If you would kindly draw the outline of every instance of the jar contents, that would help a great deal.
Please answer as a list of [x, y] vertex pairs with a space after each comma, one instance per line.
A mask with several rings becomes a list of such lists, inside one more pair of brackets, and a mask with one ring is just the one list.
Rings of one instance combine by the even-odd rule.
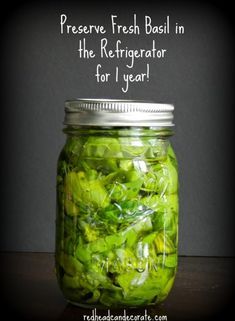
[[119, 135], [118, 130], [103, 134], [88, 129], [80, 134], [78, 129], [75, 133], [68, 133], [67, 141], [60, 155], [58, 163], [57, 189], [56, 252], [56, 272], [59, 283], [66, 300], [84, 307], [135, 307], [153, 304], [163, 301], [169, 293], [174, 281], [177, 263], [178, 227], [178, 186], [177, 163], [175, 155], [167, 137], [156, 132], [156, 135]]

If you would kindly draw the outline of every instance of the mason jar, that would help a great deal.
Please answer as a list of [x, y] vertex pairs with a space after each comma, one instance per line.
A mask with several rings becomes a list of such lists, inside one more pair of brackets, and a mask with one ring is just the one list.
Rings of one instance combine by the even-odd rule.
[[64, 296], [70, 303], [84, 307], [135, 307], [152, 305], [164, 301], [173, 285], [177, 267], [178, 225], [178, 183], [177, 160], [169, 139], [173, 133], [173, 105], [143, 101], [86, 99], [76, 99], [65, 102], [65, 126], [66, 142], [60, 154], [58, 162], [57, 183], [56, 253], [56, 271], [58, 282]]

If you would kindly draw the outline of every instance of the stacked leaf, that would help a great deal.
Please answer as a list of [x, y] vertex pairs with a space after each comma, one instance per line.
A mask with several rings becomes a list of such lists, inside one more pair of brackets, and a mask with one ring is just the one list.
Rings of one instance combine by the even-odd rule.
[[89, 137], [83, 136], [69, 136], [58, 161], [57, 196], [56, 266], [58, 280], [65, 296], [69, 300], [83, 305], [104, 306], [136, 306], [152, 304], [162, 301], [166, 297], [170, 290], [174, 280], [177, 264], [178, 220], [178, 187], [177, 164], [174, 152], [166, 139], [155, 137], [107, 137], [94, 135]]

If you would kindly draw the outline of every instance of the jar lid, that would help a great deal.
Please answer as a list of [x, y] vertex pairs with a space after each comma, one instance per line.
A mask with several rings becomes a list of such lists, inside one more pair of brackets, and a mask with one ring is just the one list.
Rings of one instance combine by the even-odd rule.
[[174, 126], [173, 121], [173, 114], [174, 106], [171, 104], [157, 103], [150, 101], [126, 100], [104, 99], [73, 99], [65, 101], [65, 114], [64, 125], [82, 126], [100, 126], [119, 127], [123, 126], [148, 127], [170, 127]]

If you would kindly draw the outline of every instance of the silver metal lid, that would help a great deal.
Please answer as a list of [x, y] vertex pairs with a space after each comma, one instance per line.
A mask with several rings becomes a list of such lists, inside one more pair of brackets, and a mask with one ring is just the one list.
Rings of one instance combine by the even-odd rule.
[[173, 121], [173, 114], [174, 106], [171, 104], [157, 103], [150, 101], [124, 100], [106, 99], [74, 99], [65, 101], [65, 116], [64, 123], [65, 125], [80, 126], [100, 126], [119, 127], [123, 126], [148, 127], [170, 127], [174, 126]]

